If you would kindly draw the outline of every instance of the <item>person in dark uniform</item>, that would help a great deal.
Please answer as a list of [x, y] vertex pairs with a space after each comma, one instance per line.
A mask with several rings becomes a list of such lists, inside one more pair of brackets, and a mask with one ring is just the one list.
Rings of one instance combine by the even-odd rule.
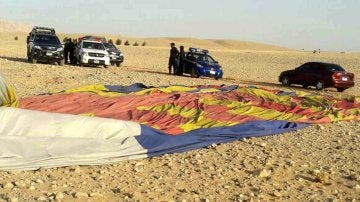
[[73, 52], [73, 59], [72, 64], [75, 65], [77, 64], [77, 58], [75, 58], [75, 53], [76, 47], [78, 42], [77, 39], [74, 39], [73, 42], [74, 45], [72, 50]]
[[178, 75], [181, 75], [182, 76], [185, 71], [185, 61], [186, 63], [185, 53], [184, 46], [180, 46], [179, 61]]
[[64, 54], [65, 64], [68, 64], [69, 54], [69, 41], [71, 41], [71, 38], [69, 38], [65, 43], [64, 50]]
[[70, 63], [73, 64], [74, 64], [74, 54], [75, 44], [72, 42], [71, 37], [69, 40], [68, 47]]
[[178, 68], [178, 64], [179, 52], [177, 48], [175, 47], [175, 43], [171, 43], [170, 45], [171, 45], [169, 61], [168, 70], [169, 68], [169, 74], [171, 74], [172, 70], [173, 67], [173, 74], [177, 74]]

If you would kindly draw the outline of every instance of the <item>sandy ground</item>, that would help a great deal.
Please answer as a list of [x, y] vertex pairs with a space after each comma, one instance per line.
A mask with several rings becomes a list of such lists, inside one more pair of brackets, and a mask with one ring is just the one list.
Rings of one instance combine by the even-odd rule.
[[[360, 122], [339, 122], [324, 125], [315, 125], [305, 129], [276, 136], [246, 139], [228, 144], [219, 145], [179, 154], [174, 154], [148, 159], [121, 162], [112, 165], [67, 167], [25, 172], [8, 172], [0, 171], [0, 201], [50, 201], [54, 200], [71, 201], [225, 201], [360, 201]], [[125, 55], [125, 62], [121, 67], [99, 68], [49, 64], [29, 64], [25, 57], [26, 50], [25, 41], [26, 34], [0, 33], [0, 71], [12, 82], [19, 97], [34, 95], [92, 84], [107, 84], [126, 85], [138, 82], [155, 86], [179, 84], [187, 85], [202, 84], [231, 84], [263, 86], [269, 88], [279, 88], [287, 90], [304, 90], [316, 93], [342, 96], [347, 94], [360, 95], [360, 53], [317, 53], [271, 49], [258, 46], [256, 50], [240, 50], [242, 45], [228, 47], [227, 43], [210, 41], [186, 40], [176, 39], [178, 44], [188, 44], [192, 42], [198, 45], [208, 46], [216, 60], [223, 66], [225, 74], [223, 80], [216, 81], [208, 78], [195, 78], [167, 75], [168, 46], [167, 39], [149, 39], [146, 47], [129, 47], [119, 46]], [[356, 86], [340, 94], [334, 89], [319, 91], [297, 87], [283, 88], [277, 81], [279, 73], [284, 70], [293, 68], [307, 61], [322, 61], [338, 63], [355, 74]], [[165, 41], [166, 45], [162, 47], [158, 44]], [[19, 41], [14, 40], [15, 35], [19, 35]]]

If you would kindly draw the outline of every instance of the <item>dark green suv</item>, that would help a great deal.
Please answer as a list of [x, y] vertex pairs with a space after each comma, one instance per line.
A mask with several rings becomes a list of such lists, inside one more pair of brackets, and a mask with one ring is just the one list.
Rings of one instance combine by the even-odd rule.
[[28, 61], [33, 63], [37, 63], [38, 61], [52, 63], [56, 62], [60, 65], [64, 65], [64, 52], [63, 47], [55, 33], [55, 31], [53, 28], [39, 27], [35, 26], [29, 34], [27, 38], [27, 53]]

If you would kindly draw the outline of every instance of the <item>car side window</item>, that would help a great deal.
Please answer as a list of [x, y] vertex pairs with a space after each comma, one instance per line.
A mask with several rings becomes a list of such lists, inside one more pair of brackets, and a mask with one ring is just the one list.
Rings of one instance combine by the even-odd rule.
[[314, 73], [316, 74], [322, 72], [320, 71], [320, 67], [319, 65], [315, 63], [310, 63], [312, 64], [305, 64], [299, 68], [299, 72], [304, 73], [309, 73], [314, 74]]
[[328, 71], [345, 71], [341, 66], [333, 64], [329, 64], [327, 65], [323, 65], [323, 68], [327, 70]]
[[309, 71], [310, 65], [306, 64], [303, 65], [298, 68], [299, 73], [300, 72], [305, 73]]
[[315, 73], [316, 74], [322, 72], [320, 71], [321, 65], [319, 64], [315, 63], [311, 65], [309, 69], [309, 73]]

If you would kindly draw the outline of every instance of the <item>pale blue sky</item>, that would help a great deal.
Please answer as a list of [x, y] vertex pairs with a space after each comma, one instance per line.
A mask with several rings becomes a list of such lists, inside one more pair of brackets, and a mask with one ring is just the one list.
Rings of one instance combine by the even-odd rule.
[[360, 0], [216, 0], [102, 0], [0, 0], [0, 19], [21, 21], [36, 25], [53, 27], [59, 32], [88, 33], [105, 33], [145, 37], [187, 37], [221, 39], [233, 39], [268, 43], [296, 49], [304, 48], [308, 50], [317, 49], [337, 51], [360, 51]]

